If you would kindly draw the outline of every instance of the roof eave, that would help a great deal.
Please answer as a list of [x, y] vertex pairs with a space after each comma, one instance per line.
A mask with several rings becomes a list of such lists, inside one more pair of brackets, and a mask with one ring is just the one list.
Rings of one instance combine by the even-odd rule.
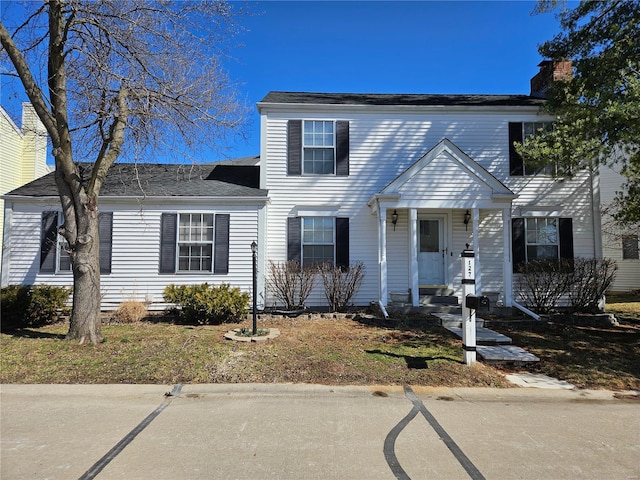
[[463, 112], [467, 111], [496, 112], [520, 112], [525, 111], [536, 112], [541, 109], [541, 105], [375, 105], [353, 104], [331, 104], [309, 103], [286, 103], [258, 102], [258, 113], [263, 114], [269, 110], [276, 111], [298, 111], [302, 110], [311, 111], [329, 110], [338, 111], [382, 111], [433, 112], [454, 111]]
[[[182, 203], [221, 202], [228, 204], [267, 204], [270, 200], [267, 193], [254, 196], [112, 196], [104, 195], [100, 196], [101, 200], [113, 203], [156, 203], [161, 204], [174, 203], [178, 201]], [[49, 203], [52, 201], [59, 201], [59, 197], [50, 195], [42, 196], [8, 195], [0, 195], [0, 198], [6, 201]]]

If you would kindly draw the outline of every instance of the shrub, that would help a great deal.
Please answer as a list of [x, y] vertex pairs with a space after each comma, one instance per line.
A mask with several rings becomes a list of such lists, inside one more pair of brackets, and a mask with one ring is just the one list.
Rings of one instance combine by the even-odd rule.
[[59, 322], [63, 316], [68, 314], [67, 300], [72, 290], [66, 287], [43, 285], [34, 286], [10, 285], [2, 289], [1, 299], [2, 319], [3, 327], [16, 328], [35, 327]]
[[573, 311], [583, 313], [596, 313], [600, 311], [599, 304], [608, 288], [612, 285], [615, 278], [617, 267], [614, 261], [608, 259], [582, 258], [574, 260], [573, 265], [573, 270], [572, 283], [568, 291], [569, 302]]
[[1, 306], [2, 324], [3, 329], [8, 328], [12, 328], [26, 326], [24, 320], [26, 306], [28, 303], [28, 297], [31, 287], [18, 285], [10, 285], [1, 289], [0, 302]]
[[599, 311], [599, 304], [607, 289], [612, 285], [617, 267], [613, 261], [607, 259], [579, 258], [572, 260], [538, 260], [529, 262], [521, 267], [519, 284], [520, 288], [520, 294], [525, 304], [531, 307], [539, 313], [548, 313], [557, 308], [560, 298], [566, 297], [571, 311], [578, 313], [594, 313]]
[[115, 322], [122, 323], [134, 323], [143, 319], [148, 314], [147, 306], [145, 303], [137, 301], [126, 301], [121, 303], [111, 317]]
[[534, 260], [520, 266], [519, 291], [524, 303], [538, 313], [547, 313], [556, 307], [560, 298], [567, 292], [572, 280], [572, 274], [570, 266], [566, 264], [562, 264], [554, 259], [546, 259], [542, 260]]
[[361, 261], [345, 269], [328, 263], [321, 266], [319, 270], [323, 283], [325, 296], [329, 304], [331, 311], [342, 311], [351, 306], [351, 300], [361, 285], [364, 277], [364, 265]]
[[249, 305], [249, 293], [241, 292], [238, 287], [231, 288], [229, 284], [222, 284], [218, 286], [210, 286], [207, 282], [199, 285], [182, 285], [178, 286], [171, 284], [164, 289], [164, 301], [178, 305], [180, 314], [185, 322], [199, 324], [219, 324], [237, 321], [247, 312]]
[[277, 263], [269, 260], [269, 274], [267, 280], [267, 287], [273, 296], [283, 305], [286, 310], [291, 311], [303, 308], [313, 288], [315, 279], [314, 275], [317, 271], [312, 268], [301, 268], [300, 263], [296, 261], [289, 261], [282, 263]]

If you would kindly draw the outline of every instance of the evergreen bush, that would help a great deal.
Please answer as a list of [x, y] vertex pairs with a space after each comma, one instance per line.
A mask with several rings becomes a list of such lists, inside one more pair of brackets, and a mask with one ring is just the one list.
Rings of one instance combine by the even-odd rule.
[[1, 289], [2, 328], [18, 328], [35, 327], [60, 322], [63, 316], [68, 315], [69, 309], [67, 304], [72, 288], [48, 285], [10, 285]]
[[249, 293], [241, 292], [238, 287], [231, 287], [228, 283], [217, 286], [204, 283], [197, 285], [177, 285], [171, 284], [164, 289], [164, 298], [166, 302], [179, 306], [179, 315], [185, 322], [195, 324], [208, 324], [212, 325], [238, 321], [247, 313], [249, 306]]

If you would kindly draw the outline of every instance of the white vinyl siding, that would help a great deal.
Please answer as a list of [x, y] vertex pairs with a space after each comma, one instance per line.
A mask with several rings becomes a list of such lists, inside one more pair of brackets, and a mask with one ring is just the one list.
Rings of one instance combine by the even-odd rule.
[[[243, 291], [250, 292], [252, 283], [252, 267], [251, 242], [257, 238], [259, 206], [245, 206], [221, 205], [211, 207], [211, 213], [226, 213], [230, 215], [229, 274], [215, 276], [210, 272], [187, 272], [174, 275], [159, 274], [160, 236], [160, 215], [168, 210], [185, 213], [204, 210], [202, 206], [186, 205], [181, 206], [173, 205], [135, 205], [111, 204], [104, 197], [101, 202], [101, 211], [113, 210], [112, 249], [111, 274], [101, 276], [102, 308], [107, 310], [116, 308], [122, 301], [131, 300], [149, 302], [151, 309], [164, 309], [163, 289], [171, 283], [180, 284], [198, 284], [206, 282], [210, 284], [228, 283], [233, 286], [237, 286]], [[38, 208], [15, 201], [11, 229], [11, 259], [7, 283], [72, 285], [72, 275], [40, 274], [38, 267], [40, 255], [40, 229], [42, 211], [55, 209], [58, 205]]]
[[[0, 157], [1, 161], [0, 170], [0, 194], [5, 194], [49, 172], [46, 162], [47, 135], [43, 125], [37, 118], [34, 108], [29, 103], [23, 103], [22, 128], [18, 127], [4, 109], [0, 105]], [[0, 200], [0, 238], [3, 242], [4, 216], [4, 200]], [[1, 245], [0, 250], [1, 256], [4, 245]]]
[[[604, 215], [602, 219], [603, 231], [602, 237], [603, 247], [603, 256], [615, 261], [618, 267], [613, 285], [611, 291], [630, 291], [640, 289], [640, 259], [628, 259], [624, 258], [622, 245], [622, 236], [634, 233], [618, 229], [609, 215]], [[623, 176], [619, 173], [620, 165], [616, 165], [613, 169], [602, 165], [599, 170], [600, 176], [600, 183], [601, 205], [604, 208], [608, 207], [614, 199], [617, 191], [620, 191], [625, 180]]]
[[[365, 305], [379, 297], [378, 221], [367, 202], [444, 138], [449, 139], [466, 154], [519, 196], [513, 202], [512, 216], [527, 215], [522, 210], [541, 208], [546, 211], [557, 210], [559, 215], [574, 218], [574, 251], [576, 256], [594, 256], [589, 175], [580, 172], [573, 178], [560, 181], [547, 177], [509, 177], [508, 123], [547, 120], [534, 109], [507, 109], [500, 111], [461, 109], [457, 111], [407, 109], [404, 113], [390, 109], [362, 109], [356, 114], [345, 106], [315, 106], [294, 111], [290, 107], [280, 112], [276, 106], [263, 111], [262, 128], [263, 187], [269, 190], [270, 201], [266, 235], [267, 241], [266, 260], [285, 261], [287, 254], [287, 219], [300, 206], [327, 206], [338, 209], [337, 216], [350, 218], [350, 262], [361, 261], [366, 265], [365, 280], [355, 299], [356, 304]], [[429, 170], [431, 177], [419, 174], [412, 185], [401, 192], [404, 199], [413, 198], [418, 206], [430, 201], [434, 207], [455, 197], [458, 201], [445, 205], [443, 212], [449, 213], [451, 242], [448, 250], [447, 275], [451, 286], [458, 291], [460, 279], [459, 254], [472, 239], [472, 224], [466, 232], [462, 221], [465, 209], [479, 196], [489, 202], [490, 191], [473, 177], [451, 168], [451, 159], [443, 156], [435, 160], [438, 167]], [[292, 119], [325, 120], [331, 118], [349, 121], [349, 177], [287, 177], [287, 122]], [[481, 209], [480, 259], [485, 277], [483, 285], [492, 290], [499, 290], [505, 254], [503, 247], [501, 211]], [[399, 218], [395, 233], [387, 211], [387, 269], [388, 291], [405, 292], [409, 289], [408, 220], [406, 209], [398, 209]], [[326, 305], [321, 287], [317, 283], [308, 305]]]

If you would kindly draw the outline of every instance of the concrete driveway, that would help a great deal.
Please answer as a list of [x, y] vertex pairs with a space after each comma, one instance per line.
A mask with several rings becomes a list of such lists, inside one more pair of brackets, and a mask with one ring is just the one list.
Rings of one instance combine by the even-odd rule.
[[444, 389], [397, 387], [347, 387], [247, 384], [243, 385], [2, 385], [0, 394], [1, 424], [0, 478], [5, 479], [310, 479], [640, 479], [640, 401], [614, 399], [610, 391], [514, 389]]

